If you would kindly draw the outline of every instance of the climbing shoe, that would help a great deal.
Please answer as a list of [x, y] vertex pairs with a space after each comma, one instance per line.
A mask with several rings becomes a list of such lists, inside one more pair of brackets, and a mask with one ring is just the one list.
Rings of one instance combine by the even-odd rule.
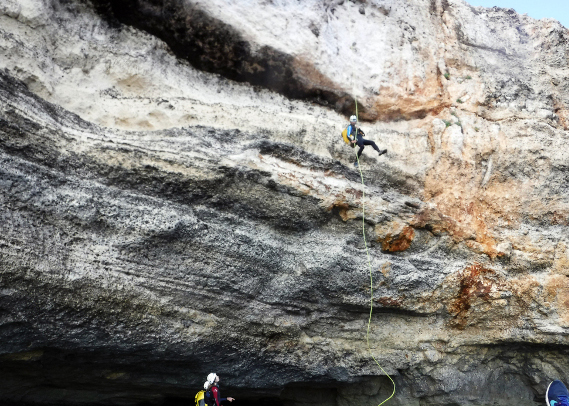
[[547, 406], [569, 406], [569, 394], [567, 389], [565, 385], [559, 380], [553, 380], [548, 387], [546, 393], [546, 402]]
[[387, 153], [387, 149], [385, 149], [380, 151], [379, 152], [379, 156], [383, 155], [383, 154]]

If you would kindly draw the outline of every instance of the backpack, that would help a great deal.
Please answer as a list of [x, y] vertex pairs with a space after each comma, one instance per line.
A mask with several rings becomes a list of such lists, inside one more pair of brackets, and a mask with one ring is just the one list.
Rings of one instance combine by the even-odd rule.
[[[346, 144], [350, 145], [353, 149], [355, 146], [355, 144], [351, 143], [350, 137], [351, 138], [347, 132], [348, 127], [349, 125], [342, 131], [342, 136]], [[358, 129], [358, 133], [362, 131]]]
[[202, 390], [198, 392], [195, 397], [196, 406], [205, 406], [205, 401], [204, 396], [206, 391], [204, 390]]
[[214, 406], [215, 401], [214, 403], [212, 392], [210, 391], [201, 390], [196, 394], [195, 398], [196, 406]]

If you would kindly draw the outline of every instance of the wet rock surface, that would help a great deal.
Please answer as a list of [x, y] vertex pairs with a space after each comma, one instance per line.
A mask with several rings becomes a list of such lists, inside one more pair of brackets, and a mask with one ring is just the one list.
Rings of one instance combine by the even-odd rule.
[[[177, 404], [190, 402], [211, 370], [222, 376], [222, 393], [252, 404], [376, 405], [391, 394], [391, 383], [372, 360], [365, 340], [371, 298], [374, 308], [369, 338], [372, 353], [398, 385], [392, 405], [541, 403], [550, 379], [569, 379], [569, 274], [566, 130], [567, 30], [552, 20], [535, 21], [510, 10], [473, 8], [461, 1], [405, 2], [308, 2], [304, 5], [252, 2], [246, 7], [219, 0], [205, 2], [5, 1], [0, 10], [0, 401], [17, 404], [96, 405]], [[361, 157], [365, 187], [353, 166], [354, 150], [344, 145], [339, 134], [350, 95], [361, 99], [366, 134], [389, 153], [379, 158], [369, 146]], [[356, 55], [360, 62], [351, 73], [338, 61]], [[362, 233], [363, 205], [373, 288]], [[368, 41], [354, 40], [362, 29]]]

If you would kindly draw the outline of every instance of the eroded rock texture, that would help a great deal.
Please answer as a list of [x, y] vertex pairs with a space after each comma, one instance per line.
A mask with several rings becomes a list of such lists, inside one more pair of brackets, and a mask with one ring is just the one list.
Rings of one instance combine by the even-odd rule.
[[[374, 307], [369, 339], [372, 353], [397, 384], [397, 393], [389, 404], [535, 405], [551, 379], [569, 380], [568, 123], [568, 31], [554, 20], [535, 21], [512, 10], [473, 8], [460, 0], [291, 1], [277, 2], [256, 1], [4, 0], [0, 5], [0, 402], [19, 404], [95, 405], [188, 404], [211, 370], [221, 375], [223, 392], [249, 404], [314, 405], [375, 405], [391, 394], [391, 383], [373, 361], [365, 343], [371, 293]], [[364, 188], [353, 165], [354, 153], [338, 135], [357, 98], [364, 131], [389, 153], [381, 158], [368, 146], [362, 158]], [[363, 204], [373, 288], [362, 233]]]

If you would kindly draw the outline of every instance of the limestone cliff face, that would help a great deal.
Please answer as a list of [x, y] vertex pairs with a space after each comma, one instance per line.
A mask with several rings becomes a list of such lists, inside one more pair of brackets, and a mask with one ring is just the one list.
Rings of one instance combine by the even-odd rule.
[[[4, 0], [0, 9], [0, 401], [67, 404], [166, 404], [191, 399], [211, 370], [222, 376], [223, 393], [253, 404], [376, 405], [391, 393], [391, 384], [371, 359], [365, 342], [370, 300], [370, 280], [362, 233], [363, 208], [373, 277], [372, 353], [398, 384], [392, 405], [459, 404], [531, 405], [541, 400], [550, 379], [569, 380], [569, 167], [566, 146], [569, 135], [568, 31], [555, 20], [536, 21], [506, 9], [473, 8], [461, 0], [288, 1]], [[379, 158], [369, 146], [362, 157], [365, 190], [353, 165], [354, 153], [339, 136], [356, 98], [364, 132], [389, 153]]]

